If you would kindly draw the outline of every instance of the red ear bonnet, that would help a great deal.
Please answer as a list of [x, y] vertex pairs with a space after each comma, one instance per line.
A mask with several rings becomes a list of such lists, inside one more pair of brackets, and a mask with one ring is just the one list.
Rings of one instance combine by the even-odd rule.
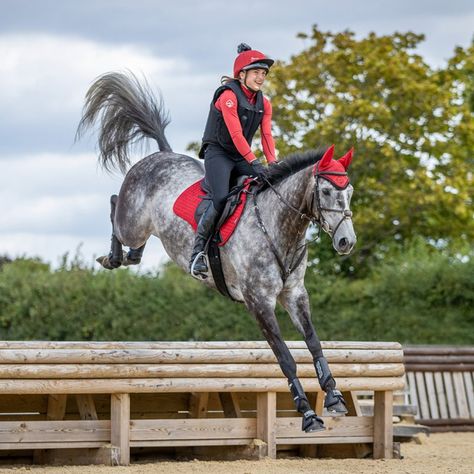
[[321, 159], [315, 165], [313, 169], [313, 175], [322, 177], [326, 179], [339, 189], [343, 189], [347, 187], [349, 183], [349, 179], [346, 173], [346, 171], [352, 161], [353, 153], [353, 149], [349, 150], [345, 155], [338, 160], [333, 160], [334, 152], [334, 144], [328, 148]]

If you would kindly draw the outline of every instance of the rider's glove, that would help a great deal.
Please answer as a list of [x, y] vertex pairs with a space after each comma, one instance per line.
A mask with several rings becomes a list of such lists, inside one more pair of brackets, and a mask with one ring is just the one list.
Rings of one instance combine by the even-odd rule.
[[267, 178], [268, 174], [268, 170], [257, 160], [255, 160], [251, 162], [251, 163], [253, 175], [257, 177], [263, 181]]

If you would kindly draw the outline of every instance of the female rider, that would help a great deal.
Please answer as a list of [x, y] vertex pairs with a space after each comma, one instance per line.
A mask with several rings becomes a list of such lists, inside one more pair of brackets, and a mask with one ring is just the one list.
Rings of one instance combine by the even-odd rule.
[[263, 151], [268, 164], [275, 163], [275, 147], [271, 129], [272, 106], [269, 100], [263, 96], [261, 89], [267, 74], [274, 61], [243, 43], [237, 47], [238, 55], [234, 61], [233, 78], [223, 76], [223, 84], [214, 93], [204, 133], [199, 157], [204, 158], [206, 187], [210, 190], [211, 197], [198, 223], [190, 264], [190, 272], [196, 278], [206, 278], [208, 270], [204, 252], [205, 246], [224, 207], [230, 188], [231, 179], [244, 175], [256, 176], [263, 179], [268, 171], [257, 159], [251, 149], [252, 140], [258, 128], [260, 128]]

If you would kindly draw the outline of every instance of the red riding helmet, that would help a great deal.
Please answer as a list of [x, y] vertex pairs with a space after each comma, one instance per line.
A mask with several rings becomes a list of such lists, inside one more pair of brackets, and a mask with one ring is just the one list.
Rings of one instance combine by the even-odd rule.
[[239, 53], [234, 62], [234, 66], [233, 70], [234, 74], [234, 78], [238, 78], [240, 71], [245, 70], [262, 68], [268, 71], [275, 61], [267, 57], [261, 52], [256, 50], [252, 50], [251, 47], [244, 43], [242, 43], [237, 47], [237, 52]]

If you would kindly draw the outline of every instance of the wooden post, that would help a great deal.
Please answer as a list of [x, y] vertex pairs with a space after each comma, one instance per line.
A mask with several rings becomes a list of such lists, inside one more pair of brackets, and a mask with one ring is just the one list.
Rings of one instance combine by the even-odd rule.
[[276, 421], [276, 393], [274, 392], [257, 393], [257, 438], [265, 442], [267, 446], [265, 455], [272, 459], [276, 459], [276, 433], [275, 429]]
[[65, 415], [66, 410], [67, 396], [66, 394], [52, 394], [48, 395], [47, 418], [49, 420], [63, 420]]
[[389, 459], [393, 457], [393, 424], [392, 420], [393, 406], [393, 391], [374, 391], [374, 453], [373, 455], [374, 459]]
[[120, 465], [128, 465], [130, 461], [130, 398], [129, 394], [111, 394], [111, 442], [112, 446], [118, 448], [118, 459], [114, 461]]
[[76, 400], [81, 420], [98, 420], [98, 418], [93, 398], [91, 395], [83, 394], [76, 395]]

